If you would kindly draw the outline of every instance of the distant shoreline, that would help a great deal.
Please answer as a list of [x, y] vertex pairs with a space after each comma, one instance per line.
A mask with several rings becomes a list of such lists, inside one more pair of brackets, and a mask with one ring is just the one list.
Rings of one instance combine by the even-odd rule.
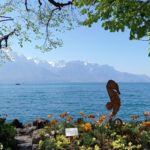
[[[22, 83], [22, 82], [18, 84], [21, 85], [42, 85], [57, 84], [106, 84], [107, 82], [108, 81], [104, 82], [57, 82], [43, 83]], [[118, 81], [119, 84], [149, 84], [150, 82], [120, 82]], [[0, 83], [0, 85], [15, 85], [18, 83]]]

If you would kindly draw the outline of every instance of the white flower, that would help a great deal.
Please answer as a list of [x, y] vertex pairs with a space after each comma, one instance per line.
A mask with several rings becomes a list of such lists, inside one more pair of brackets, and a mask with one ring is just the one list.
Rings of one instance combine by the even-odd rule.
[[0, 150], [3, 150], [3, 146], [0, 142]]
[[51, 136], [47, 133], [46, 132], [45, 137], [49, 137]]

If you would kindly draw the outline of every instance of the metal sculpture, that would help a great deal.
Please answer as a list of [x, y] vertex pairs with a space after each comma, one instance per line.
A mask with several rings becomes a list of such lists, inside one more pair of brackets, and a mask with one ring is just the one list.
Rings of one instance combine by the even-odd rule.
[[106, 107], [108, 110], [112, 110], [112, 112], [110, 118], [114, 117], [116, 115], [120, 108], [121, 104], [121, 102], [119, 96], [120, 93], [118, 84], [114, 81], [113, 80], [109, 80], [107, 83], [106, 87], [107, 89], [108, 94], [110, 98], [110, 103], [109, 101], [106, 105]]

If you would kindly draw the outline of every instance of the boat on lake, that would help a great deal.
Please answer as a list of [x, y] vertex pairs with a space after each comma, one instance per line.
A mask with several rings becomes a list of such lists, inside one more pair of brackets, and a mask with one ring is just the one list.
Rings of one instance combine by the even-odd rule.
[[22, 85], [20, 83], [16, 83], [16, 85]]

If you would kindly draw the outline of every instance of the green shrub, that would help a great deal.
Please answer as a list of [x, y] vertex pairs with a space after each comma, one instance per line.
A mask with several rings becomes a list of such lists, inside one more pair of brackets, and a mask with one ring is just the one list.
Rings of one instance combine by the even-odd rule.
[[16, 134], [16, 131], [14, 127], [8, 123], [3, 122], [5, 121], [0, 121], [0, 140], [1, 146], [2, 144], [4, 149], [9, 149], [7, 148], [12, 149], [15, 145], [15, 139], [14, 138]]

